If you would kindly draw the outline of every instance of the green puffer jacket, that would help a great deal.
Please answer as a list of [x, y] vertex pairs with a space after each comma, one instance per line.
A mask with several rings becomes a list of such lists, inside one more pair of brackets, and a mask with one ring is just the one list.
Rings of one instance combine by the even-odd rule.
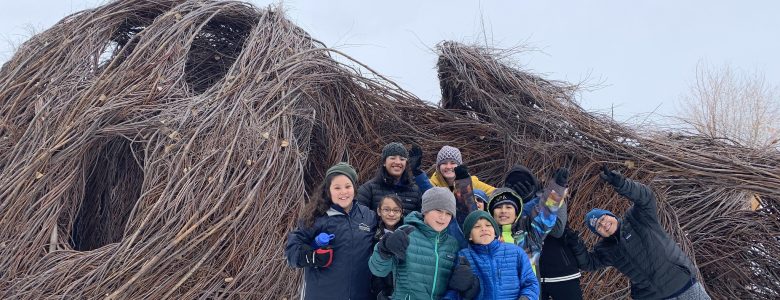
[[391, 299], [440, 299], [446, 292], [449, 279], [457, 257], [458, 245], [456, 240], [447, 234], [446, 228], [441, 232], [437, 232], [423, 222], [423, 215], [419, 212], [411, 212], [404, 220], [405, 225], [397, 229], [409, 233], [409, 245], [406, 251], [406, 260], [399, 264], [396, 258], [383, 259], [376, 248], [369, 261], [369, 266], [372, 273], [377, 276], [385, 276], [392, 271], [395, 280], [395, 289]]

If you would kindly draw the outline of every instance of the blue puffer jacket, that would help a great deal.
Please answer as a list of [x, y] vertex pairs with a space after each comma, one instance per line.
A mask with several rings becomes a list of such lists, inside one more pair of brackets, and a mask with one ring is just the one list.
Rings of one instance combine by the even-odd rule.
[[496, 300], [500, 299], [515, 300], [524, 295], [531, 299], [538, 299], [540, 287], [526, 254], [522, 249], [515, 245], [495, 240], [486, 245], [476, 245], [471, 243], [469, 247], [459, 251], [459, 256], [466, 257], [470, 264], [472, 270], [478, 277], [480, 281], [480, 292], [477, 299], [485, 299]]
[[336, 235], [330, 242], [333, 250], [333, 262], [328, 268], [313, 268], [309, 267], [304, 269], [304, 278], [305, 284], [304, 299], [370, 299], [370, 281], [371, 275], [368, 265], [368, 261], [372, 252], [373, 238], [377, 226], [376, 213], [354, 201], [352, 208], [347, 215], [340, 207], [333, 207], [328, 210], [326, 215], [316, 219], [312, 228], [298, 228], [289, 234], [285, 252], [289, 265], [295, 267], [301, 267], [302, 263], [298, 261], [302, 245], [307, 244], [311, 246], [313, 240], [319, 233], [324, 232]]

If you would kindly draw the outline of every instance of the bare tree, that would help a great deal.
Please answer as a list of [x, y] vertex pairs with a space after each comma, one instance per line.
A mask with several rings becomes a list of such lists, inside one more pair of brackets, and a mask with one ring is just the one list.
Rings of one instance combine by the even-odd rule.
[[763, 73], [756, 71], [752, 73], [732, 69], [728, 64], [717, 69], [700, 63], [697, 67], [695, 83], [691, 85], [689, 93], [682, 98], [681, 118], [690, 124], [698, 131], [703, 134], [714, 137], [725, 137], [745, 145], [756, 147], [780, 147], [780, 94], [777, 87], [767, 83]]

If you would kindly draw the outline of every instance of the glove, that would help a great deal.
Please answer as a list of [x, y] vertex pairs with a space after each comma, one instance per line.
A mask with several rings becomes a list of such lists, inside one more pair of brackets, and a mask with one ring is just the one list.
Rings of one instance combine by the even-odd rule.
[[624, 176], [617, 172], [609, 169], [606, 164], [602, 166], [602, 172], [599, 174], [602, 179], [613, 186], [614, 187], [618, 188], [622, 186], [625, 180]]
[[314, 250], [308, 245], [302, 245], [299, 256], [299, 262], [305, 267], [313, 267], [318, 268], [323, 267], [328, 267], [331, 265], [333, 258], [333, 249], [329, 246], [325, 246]]
[[393, 232], [386, 235], [379, 243], [377, 247], [379, 253], [382, 258], [387, 259], [395, 257], [401, 262], [405, 260], [406, 250], [409, 244], [408, 236], [407, 233], [401, 230], [397, 230]]
[[527, 296], [523, 295], [519, 297], [518, 300], [529, 300], [529, 298]]
[[423, 152], [419, 145], [413, 144], [411, 149], [409, 153], [409, 158], [408, 163], [411, 168], [413, 175], [417, 176], [423, 173], [420, 168], [422, 163], [422, 158]]
[[453, 290], [463, 293], [470, 289], [476, 276], [472, 272], [469, 264], [466, 258], [461, 256], [459, 258], [459, 262], [455, 267], [452, 273], [448, 283], [448, 287]]
[[522, 197], [524, 202], [531, 200], [536, 194], [538, 187], [531, 182], [517, 182], [509, 186], [508, 187], [515, 191], [518, 195]]
[[553, 176], [553, 178], [556, 184], [563, 187], [568, 187], [569, 170], [567, 168], [563, 167], [556, 170]]
[[455, 175], [456, 173], [455, 180], [461, 179], [468, 178], [470, 177], [470, 175], [468, 171], [468, 167], [465, 165], [459, 165], [454, 169]]

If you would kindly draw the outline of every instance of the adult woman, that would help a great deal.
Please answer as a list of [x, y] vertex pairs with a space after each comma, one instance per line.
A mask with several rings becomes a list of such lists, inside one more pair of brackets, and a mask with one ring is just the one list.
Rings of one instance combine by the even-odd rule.
[[378, 208], [383, 197], [390, 194], [396, 195], [402, 200], [403, 214], [404, 216], [413, 211], [420, 211], [421, 203], [421, 193], [410, 174], [407, 165], [409, 154], [405, 147], [401, 143], [393, 142], [384, 146], [381, 158], [382, 164], [380, 165], [374, 178], [362, 185], [358, 191], [357, 197], [357, 201], [373, 210]]
[[[340, 163], [327, 170], [320, 194], [305, 206], [298, 228], [289, 234], [285, 252], [289, 266], [304, 268], [304, 282], [303, 299], [366, 299], [370, 297], [370, 272], [368, 268], [368, 259], [371, 253], [372, 241], [376, 224], [376, 215], [366, 207], [353, 201], [355, 194], [355, 184], [357, 180], [357, 174], [351, 166], [345, 163]], [[333, 237], [330, 241], [323, 245], [319, 235]]]

